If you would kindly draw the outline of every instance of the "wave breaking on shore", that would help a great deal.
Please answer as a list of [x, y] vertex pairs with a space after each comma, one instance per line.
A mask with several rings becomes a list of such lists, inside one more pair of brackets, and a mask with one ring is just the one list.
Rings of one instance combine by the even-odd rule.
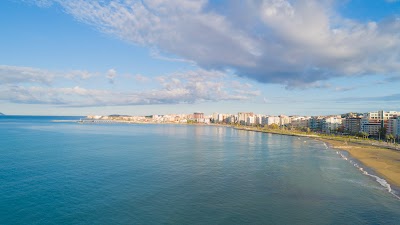
[[337, 154], [343, 159], [349, 162], [355, 167], [359, 170], [365, 175], [373, 178], [391, 194], [396, 198], [399, 200], [400, 200], [400, 196], [399, 195], [396, 191], [392, 189], [391, 185], [384, 179], [380, 177], [369, 173], [362, 167], [358, 163], [351, 159], [350, 159], [343, 154], [342, 152], [338, 151], [336, 151], [336, 155]]

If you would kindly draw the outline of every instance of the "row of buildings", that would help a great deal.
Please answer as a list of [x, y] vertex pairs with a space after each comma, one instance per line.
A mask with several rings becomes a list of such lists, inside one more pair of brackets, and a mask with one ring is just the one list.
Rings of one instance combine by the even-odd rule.
[[119, 115], [103, 116], [88, 116], [88, 119], [103, 120], [114, 120], [137, 123], [203, 123], [207, 124], [211, 123], [222, 124], [237, 124], [251, 126], [261, 126], [259, 127], [270, 126], [279, 127], [289, 129], [305, 129], [317, 132], [328, 133], [335, 133], [337, 132], [351, 134], [357, 134], [364, 131], [368, 136], [378, 136], [384, 134], [391, 134], [396, 137], [400, 137], [400, 112], [392, 111], [378, 111], [376, 112], [370, 112], [362, 114], [358, 113], [349, 113], [340, 115], [318, 116], [289, 116], [283, 115], [275, 116], [256, 114], [252, 112], [241, 112], [234, 114], [213, 113], [212, 115], [204, 115], [204, 113], [197, 112], [192, 114], [176, 114], [162, 115], [140, 116], [123, 116]]

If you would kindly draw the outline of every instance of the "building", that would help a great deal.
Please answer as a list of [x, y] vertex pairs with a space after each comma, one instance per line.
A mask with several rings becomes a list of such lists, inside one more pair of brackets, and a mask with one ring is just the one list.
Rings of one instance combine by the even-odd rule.
[[226, 118], [226, 123], [229, 124], [237, 123], [237, 115], [231, 115]]
[[296, 116], [292, 116], [290, 119], [290, 123], [289, 127], [296, 128], [304, 128], [308, 127], [309, 123], [309, 121], [310, 117]]
[[360, 132], [361, 128], [361, 117], [355, 116], [349, 116], [351, 117], [346, 117], [343, 122], [344, 127], [344, 131], [351, 134], [356, 134]]
[[286, 126], [286, 125], [290, 124], [291, 120], [290, 117], [284, 115], [280, 115], [279, 118], [280, 118], [280, 122], [279, 125], [282, 126]]
[[247, 121], [247, 118], [250, 116], [254, 116], [254, 113], [250, 112], [239, 112], [238, 115], [238, 123], [242, 125], [245, 125]]
[[400, 116], [398, 117], [397, 118], [397, 138], [400, 139]]
[[265, 116], [261, 115], [257, 115], [256, 117], [255, 115], [255, 124], [258, 125], [263, 125], [263, 117]]
[[316, 131], [321, 131], [322, 129], [322, 120], [325, 118], [321, 116], [314, 116], [309, 119], [309, 126], [308, 126], [311, 130]]
[[369, 136], [379, 136], [379, 132], [383, 125], [382, 121], [378, 119], [372, 119], [362, 118], [361, 121], [361, 132], [365, 132], [368, 133]]
[[204, 117], [204, 113], [195, 112], [193, 115], [193, 118], [196, 119], [203, 119]]
[[387, 125], [387, 132], [385, 133], [390, 134], [391, 134], [396, 137], [399, 135], [400, 135], [398, 128], [399, 128], [400, 116], [399, 117], [395, 116], [394, 118], [388, 120]]
[[269, 126], [273, 124], [275, 124], [279, 126], [280, 124], [280, 118], [277, 116], [266, 116], [264, 120], [264, 123], [263, 124], [267, 126]]
[[255, 116], [248, 116], [246, 120], [246, 124], [247, 126], [251, 126], [255, 124]]
[[331, 117], [327, 117], [323, 118], [321, 124], [322, 122], [321, 128], [324, 133], [331, 133], [338, 130], [342, 125], [342, 120], [341, 116], [329, 116]]
[[383, 124], [387, 124], [385, 123], [389, 121], [387, 120], [394, 118], [398, 116], [400, 116], [400, 112], [394, 111], [387, 111], [389, 112], [382, 111], [378, 111], [376, 112], [369, 112], [365, 114], [363, 118], [365, 118], [370, 120], [374, 120], [383, 121]]

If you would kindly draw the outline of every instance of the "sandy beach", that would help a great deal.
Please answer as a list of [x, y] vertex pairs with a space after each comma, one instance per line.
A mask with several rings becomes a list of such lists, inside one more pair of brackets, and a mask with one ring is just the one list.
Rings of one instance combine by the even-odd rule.
[[350, 154], [350, 156], [358, 160], [365, 166], [371, 169], [379, 176], [383, 178], [388, 182], [400, 188], [400, 151], [374, 146], [367, 143], [356, 143], [338, 140], [333, 140], [326, 137], [315, 135], [304, 134], [287, 131], [277, 130], [263, 130], [256, 128], [241, 127], [236, 129], [260, 132], [278, 134], [283, 135], [298, 136], [307, 137], [322, 141], [327, 143], [334, 149], [344, 150]]
[[322, 141], [329, 143], [334, 149], [338, 149], [346, 151], [354, 158], [358, 160], [363, 164], [373, 170], [379, 175], [386, 179], [390, 183], [400, 187], [400, 151], [397, 151], [364, 144], [349, 143], [341, 141], [333, 140], [322, 138], [316, 138]]

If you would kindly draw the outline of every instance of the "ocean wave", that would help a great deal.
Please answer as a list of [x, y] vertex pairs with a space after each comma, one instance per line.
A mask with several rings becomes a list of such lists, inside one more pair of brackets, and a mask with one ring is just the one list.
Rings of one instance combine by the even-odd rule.
[[384, 179], [375, 175], [369, 173], [362, 167], [357, 163], [350, 159], [345, 156], [342, 152], [336, 151], [337, 154], [341, 156], [341, 158], [345, 160], [350, 162], [353, 166], [357, 168], [365, 175], [373, 178], [390, 193], [395, 197], [400, 200], [400, 196], [392, 189], [390, 184]]

